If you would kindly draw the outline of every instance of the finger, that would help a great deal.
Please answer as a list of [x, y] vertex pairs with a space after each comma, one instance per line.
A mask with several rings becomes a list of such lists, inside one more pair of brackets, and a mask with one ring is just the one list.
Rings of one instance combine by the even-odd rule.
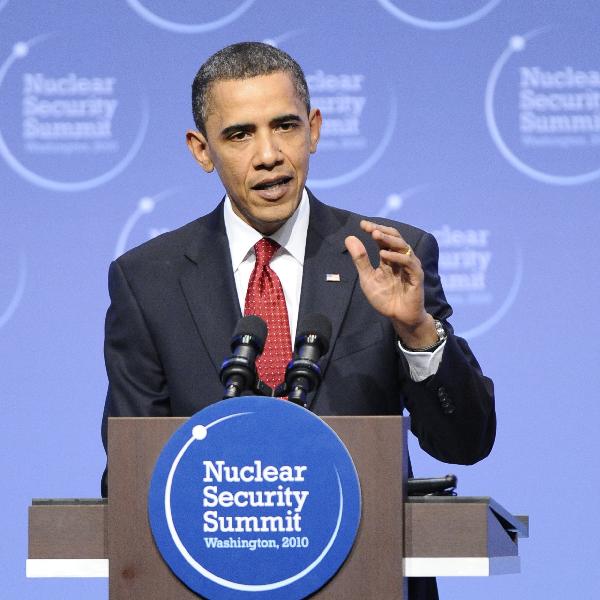
[[362, 229], [367, 232], [371, 233], [372, 238], [377, 242], [380, 248], [385, 249], [393, 249], [408, 254], [412, 251], [409, 245], [398, 231], [398, 230], [392, 227], [378, 224], [367, 220], [362, 220], [360, 224]]
[[345, 238], [345, 245], [359, 273], [365, 273], [373, 270], [372, 266], [363, 243], [355, 236], [349, 236]]
[[367, 220], [362, 219], [360, 223], [361, 229], [369, 233], [372, 233], [377, 230], [389, 235], [392, 235], [397, 237], [401, 237], [401, 236], [397, 229], [390, 226], [383, 225]]
[[413, 254], [406, 254], [399, 252], [385, 249], [381, 249], [380, 252], [381, 261], [393, 267], [400, 268], [414, 276], [419, 278], [423, 278], [423, 273], [420, 260]]
[[383, 250], [380, 252], [381, 264], [381, 268], [392, 273], [399, 278], [402, 283], [411, 287], [422, 286], [424, 279], [423, 272], [419, 265], [402, 258], [402, 255]]
[[382, 232], [381, 230], [377, 229], [372, 232], [372, 238], [374, 239], [381, 249], [392, 250], [403, 254], [410, 255], [412, 254], [412, 250], [409, 244], [404, 240], [400, 234], [395, 235]]

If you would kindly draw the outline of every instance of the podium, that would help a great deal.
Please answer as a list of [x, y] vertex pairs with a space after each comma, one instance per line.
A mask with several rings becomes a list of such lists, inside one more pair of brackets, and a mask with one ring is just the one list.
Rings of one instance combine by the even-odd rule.
[[[406, 444], [407, 418], [393, 416], [369, 417], [325, 417], [324, 421], [339, 435], [353, 458], [360, 479], [362, 498], [362, 518], [356, 541], [349, 556], [335, 576], [311, 597], [336, 600], [368, 597], [407, 600], [406, 578], [420, 576], [480, 576], [519, 572], [518, 537], [528, 537], [527, 517], [515, 517], [490, 498], [450, 497], [406, 498], [407, 457]], [[109, 600], [190, 600], [199, 597], [174, 576], [155, 548], [147, 518], [147, 491], [156, 459], [170, 436], [187, 419], [181, 418], [110, 418], [109, 423], [109, 500], [34, 500], [29, 510], [29, 550], [26, 570], [28, 577], [109, 577]]]

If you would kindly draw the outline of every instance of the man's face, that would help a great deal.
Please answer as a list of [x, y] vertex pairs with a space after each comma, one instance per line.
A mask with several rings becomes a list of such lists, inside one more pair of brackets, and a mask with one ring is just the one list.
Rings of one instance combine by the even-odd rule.
[[316, 151], [321, 125], [321, 113], [315, 108], [307, 116], [305, 105], [297, 96], [291, 76], [283, 71], [247, 79], [218, 81], [211, 86], [205, 135], [196, 131], [187, 131], [187, 145], [206, 172], [216, 169], [231, 200], [235, 213], [259, 232], [268, 235], [277, 230], [295, 211], [300, 201], [308, 172], [310, 154]]

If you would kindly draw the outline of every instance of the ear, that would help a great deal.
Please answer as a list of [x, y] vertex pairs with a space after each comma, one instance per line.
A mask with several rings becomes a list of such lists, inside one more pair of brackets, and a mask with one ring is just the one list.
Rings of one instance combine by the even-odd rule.
[[214, 170], [214, 164], [212, 160], [207, 140], [205, 136], [201, 132], [193, 130], [188, 130], [186, 133], [186, 142], [189, 149], [195, 159], [208, 174]]
[[317, 149], [318, 142], [320, 138], [320, 134], [322, 122], [322, 116], [320, 110], [317, 108], [315, 108], [310, 111], [309, 116], [310, 138], [310, 152], [315, 153]]

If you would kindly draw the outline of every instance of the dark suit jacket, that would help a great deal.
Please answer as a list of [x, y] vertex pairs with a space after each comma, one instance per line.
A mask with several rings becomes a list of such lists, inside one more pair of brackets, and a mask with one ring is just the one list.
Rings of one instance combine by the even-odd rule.
[[[421, 260], [425, 274], [425, 304], [428, 312], [445, 323], [449, 334], [440, 367], [434, 376], [419, 384], [411, 380], [390, 321], [373, 310], [360, 289], [356, 270], [343, 242], [347, 235], [356, 235], [364, 241], [374, 265], [378, 259], [377, 245], [359, 229], [360, 216], [324, 205], [310, 194], [311, 205], [298, 322], [311, 311], [325, 314], [332, 322], [330, 349], [322, 360], [323, 382], [312, 398], [312, 410], [321, 415], [377, 415], [400, 414], [406, 407], [411, 414], [411, 428], [423, 449], [443, 462], [470, 464], [488, 455], [495, 437], [495, 418], [492, 382], [484, 377], [466, 342], [455, 336], [446, 321], [451, 313], [437, 274], [438, 247], [433, 236], [406, 224], [382, 221], [396, 227]], [[158, 237], [129, 252], [112, 263], [109, 275], [110, 305], [106, 322], [105, 355], [109, 384], [103, 421], [103, 438], [105, 442], [107, 416], [188, 416], [223, 397], [219, 374], [221, 362], [230, 354], [230, 337], [241, 316], [224, 225], [222, 202], [213, 212], [177, 230]], [[341, 282], [326, 282], [327, 273], [339, 273]], [[451, 415], [443, 411], [442, 403], [455, 408]]]

